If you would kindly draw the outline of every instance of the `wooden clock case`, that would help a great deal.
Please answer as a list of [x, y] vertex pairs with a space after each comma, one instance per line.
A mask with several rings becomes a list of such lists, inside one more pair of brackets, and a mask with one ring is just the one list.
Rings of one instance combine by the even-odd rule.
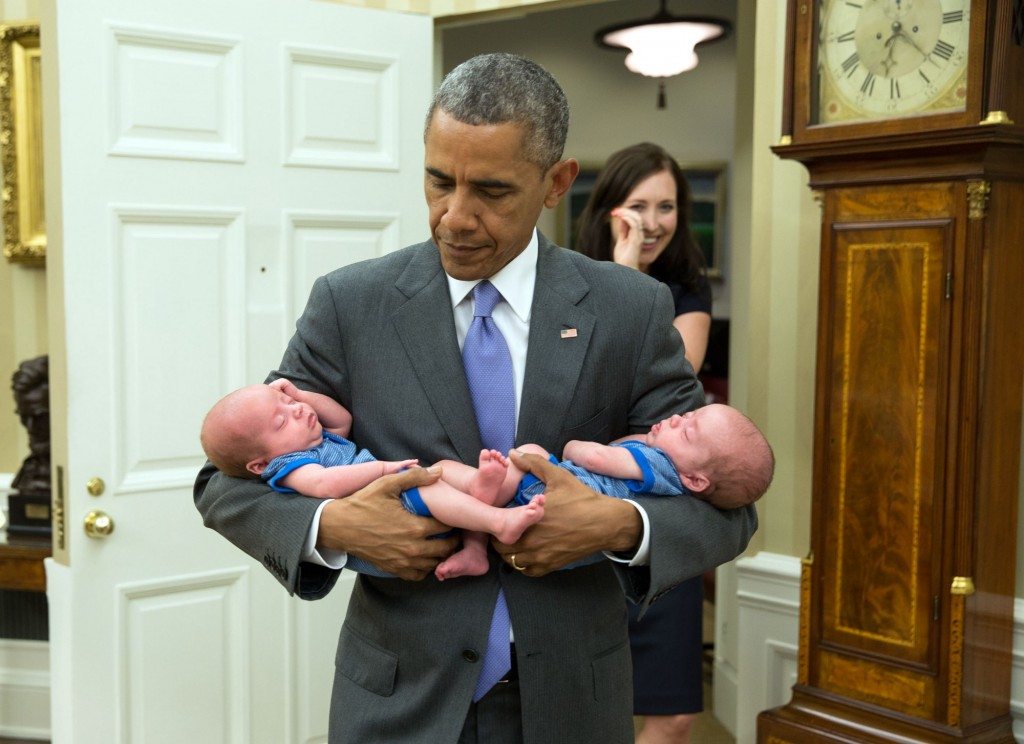
[[966, 104], [962, 112], [815, 126], [811, 115], [817, 21], [812, 0], [790, 0], [783, 137], [775, 154], [804, 163], [822, 206], [821, 257], [816, 380], [811, 552], [802, 571], [798, 677], [791, 702], [758, 717], [758, 742], [1013, 742], [1009, 709], [1024, 362], [1024, 0], [972, 0]]

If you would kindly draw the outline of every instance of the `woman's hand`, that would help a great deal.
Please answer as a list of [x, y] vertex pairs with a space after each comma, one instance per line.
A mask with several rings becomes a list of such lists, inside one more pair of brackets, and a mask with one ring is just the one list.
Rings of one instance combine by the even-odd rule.
[[643, 228], [641, 216], [634, 211], [619, 206], [611, 211], [611, 225], [612, 235], [615, 242], [613, 249], [613, 259], [615, 263], [639, 270], [639, 260], [643, 238]]

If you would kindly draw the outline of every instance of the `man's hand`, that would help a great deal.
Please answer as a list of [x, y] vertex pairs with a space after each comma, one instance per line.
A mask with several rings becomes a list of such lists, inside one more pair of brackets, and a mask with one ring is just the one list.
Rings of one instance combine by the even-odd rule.
[[[604, 551], [627, 552], [635, 550], [639, 543], [642, 529], [642, 519], [634, 507], [621, 501], [601, 494], [586, 486], [571, 474], [538, 455], [522, 454], [514, 450], [509, 453], [513, 464], [546, 482], [546, 501], [544, 518], [525, 532], [519, 541], [507, 545], [492, 539], [492, 544], [506, 562], [530, 576], [541, 576], [596, 552]], [[516, 560], [514, 566], [510, 558], [513, 554]]]
[[397, 474], [383, 476], [350, 496], [332, 501], [324, 508], [320, 519], [317, 547], [345, 551], [364, 559], [385, 571], [405, 580], [420, 580], [433, 571], [437, 564], [455, 550], [459, 543], [460, 537], [429, 539], [431, 535], [446, 532], [449, 528], [434, 519], [410, 514], [397, 499], [402, 491], [436, 482], [440, 474], [440, 468], [413, 468]]

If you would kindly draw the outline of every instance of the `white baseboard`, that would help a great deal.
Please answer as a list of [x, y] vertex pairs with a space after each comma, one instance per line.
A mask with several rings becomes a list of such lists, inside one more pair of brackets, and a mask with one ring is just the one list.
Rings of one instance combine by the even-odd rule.
[[756, 716], [763, 710], [784, 704], [790, 697], [790, 690], [796, 679], [799, 617], [800, 558], [762, 552], [736, 561], [740, 667], [737, 674], [735, 736], [737, 744], [748, 744], [756, 741]]
[[738, 674], [734, 666], [725, 659], [716, 654], [714, 662], [713, 709], [715, 717], [730, 734], [735, 738], [737, 733], [736, 729], [738, 682]]
[[[716, 715], [735, 736], [737, 744], [751, 744], [756, 741], [756, 717], [759, 712], [788, 702], [796, 675], [799, 617], [799, 590], [800, 558], [762, 552], [754, 556], [737, 561], [737, 595], [739, 610], [740, 657], [742, 664], [738, 670], [727, 664], [719, 665], [716, 658], [714, 695]], [[1013, 732], [1017, 744], [1024, 744], [1024, 599], [1016, 598], [1014, 606], [1014, 622], [1010, 708], [1013, 718]], [[729, 720], [728, 711], [735, 711], [735, 720]]]
[[0, 736], [12, 738], [50, 740], [50, 691], [49, 644], [44, 641], [32, 641], [0, 639]]

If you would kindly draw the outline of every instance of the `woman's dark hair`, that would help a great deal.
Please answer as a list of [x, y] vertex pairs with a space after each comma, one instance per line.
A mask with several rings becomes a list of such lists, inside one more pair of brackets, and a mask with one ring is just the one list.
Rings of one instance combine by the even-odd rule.
[[579, 219], [579, 233], [574, 245], [579, 252], [598, 260], [613, 260], [613, 242], [609, 225], [611, 210], [623, 203], [631, 191], [644, 179], [663, 170], [669, 171], [676, 182], [678, 222], [675, 233], [663, 252], [650, 267], [650, 275], [663, 282], [680, 284], [686, 291], [696, 292], [699, 288], [700, 277], [705, 267], [705, 261], [689, 228], [691, 204], [688, 184], [677, 162], [661, 147], [652, 143], [641, 143], [620, 150], [610, 156], [597, 178], [588, 202]]

